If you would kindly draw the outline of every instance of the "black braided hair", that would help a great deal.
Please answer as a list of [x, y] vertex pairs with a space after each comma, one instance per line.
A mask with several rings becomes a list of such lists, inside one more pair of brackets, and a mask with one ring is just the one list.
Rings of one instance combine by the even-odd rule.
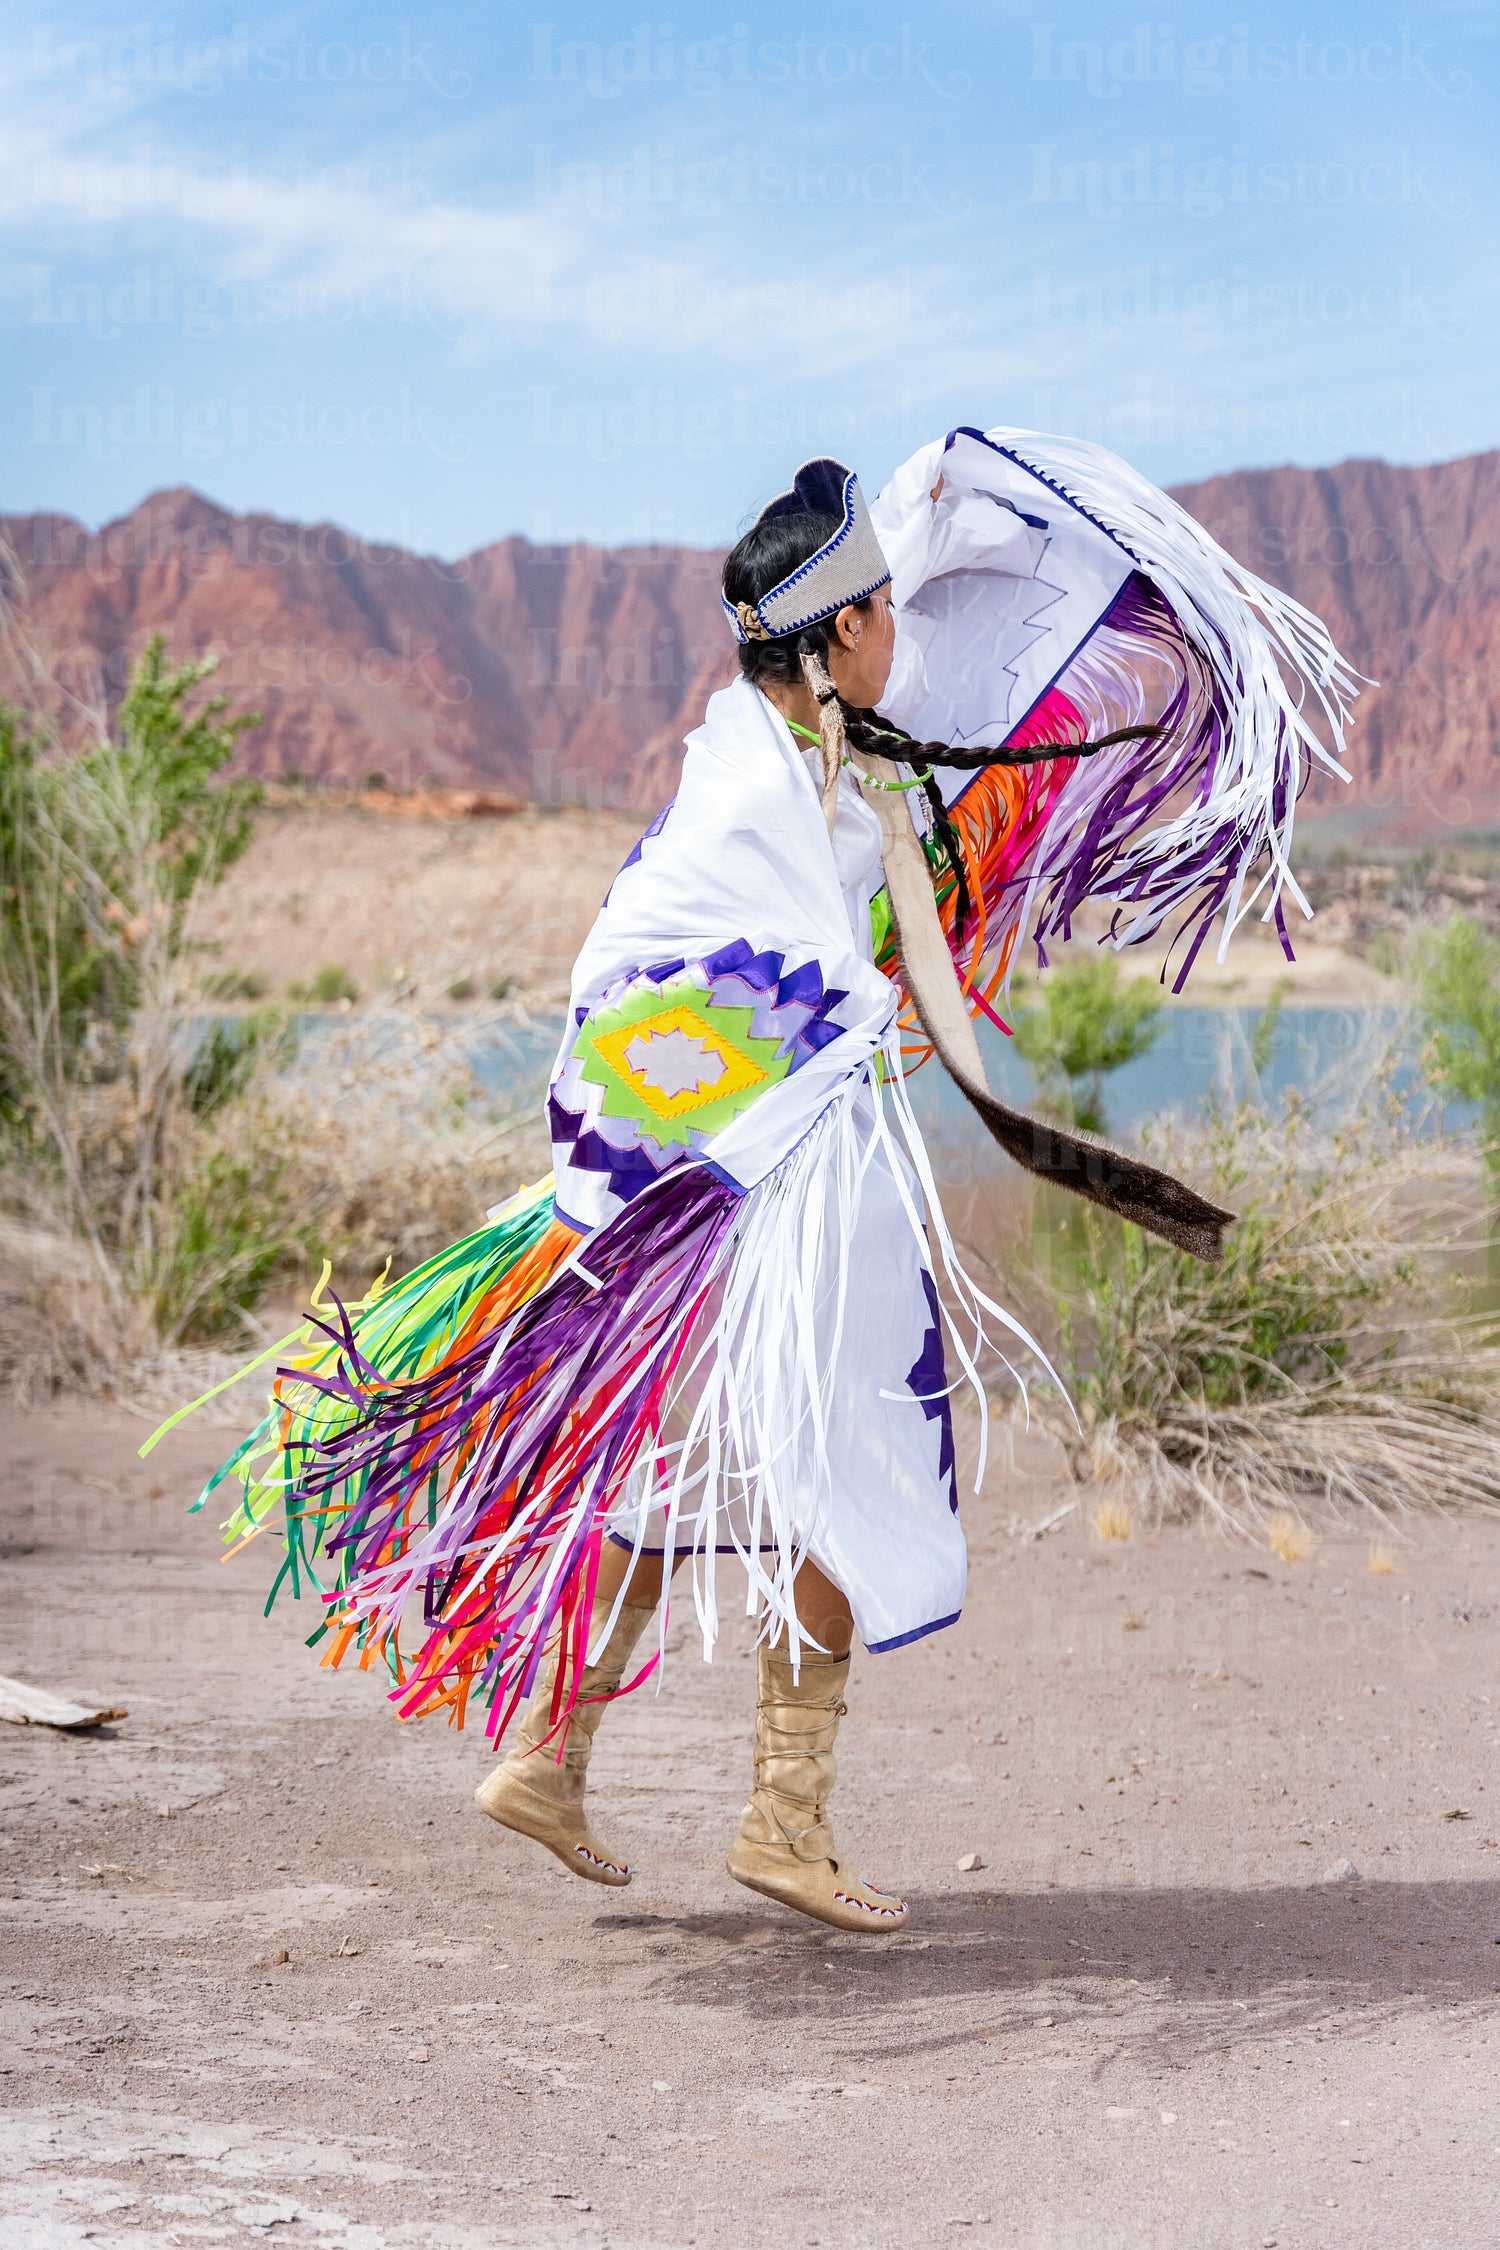
[[1050, 742], [1020, 747], [995, 746], [960, 749], [938, 742], [919, 741], [876, 713], [845, 704], [843, 725], [848, 742], [863, 753], [909, 763], [918, 775], [932, 816], [934, 833], [942, 847], [955, 884], [954, 938], [960, 944], [973, 905], [959, 833], [945, 802], [934, 767], [972, 771], [995, 766], [1021, 767], [1061, 756], [1086, 757], [1123, 742], [1153, 739], [1162, 731], [1156, 726], [1131, 726], [1082, 743]]
[[993, 766], [1022, 767], [1058, 757], [1086, 757], [1124, 742], [1155, 739], [1162, 730], [1154, 725], [1129, 726], [1099, 737], [1076, 742], [1053, 741], [1018, 747], [1005, 746], [960, 748], [933, 741], [919, 741], [874, 712], [844, 705], [845, 731], [849, 742], [866, 753], [907, 762], [917, 768], [943, 766], [951, 769], [976, 770]]

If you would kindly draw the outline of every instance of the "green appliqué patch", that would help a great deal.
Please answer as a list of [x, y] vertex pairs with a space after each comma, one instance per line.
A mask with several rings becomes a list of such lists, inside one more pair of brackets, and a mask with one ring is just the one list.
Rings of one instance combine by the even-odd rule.
[[753, 1007], [719, 1004], [693, 980], [682, 978], [658, 987], [645, 985], [591, 1014], [580, 1029], [572, 1051], [584, 1080], [602, 1088], [604, 1115], [633, 1122], [658, 1143], [687, 1145], [692, 1131], [709, 1134], [720, 1131], [768, 1086], [785, 1078], [791, 1065], [778, 1040], [752, 1035]]

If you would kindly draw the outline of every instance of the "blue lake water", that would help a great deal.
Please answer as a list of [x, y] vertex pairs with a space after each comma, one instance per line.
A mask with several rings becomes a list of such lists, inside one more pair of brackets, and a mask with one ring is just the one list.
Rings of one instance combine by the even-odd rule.
[[[1150, 1052], [1106, 1077], [1103, 1096], [1110, 1130], [1127, 1133], [1152, 1116], [1197, 1114], [1211, 1094], [1262, 1101], [1274, 1110], [1293, 1091], [1309, 1102], [1316, 1118], [1330, 1125], [1359, 1106], [1384, 1072], [1413, 1115], [1431, 1108], [1417, 1068], [1418, 1036], [1408, 1016], [1396, 1008], [1285, 1007], [1278, 1018], [1269, 1061], [1258, 1074], [1253, 1065], [1253, 1042], [1262, 1011], [1252, 1008], [1189, 1007], [1164, 1010], [1159, 1035]], [[485, 1087], [517, 1101], [540, 1096], [561, 1038], [560, 1016], [526, 1026], [485, 1027], [470, 1052], [476, 1072]], [[992, 1026], [980, 1024], [979, 1035], [991, 1084], [1004, 1099], [1023, 1108], [1036, 1098], [1031, 1074], [1012, 1043]], [[962, 1134], [971, 1116], [962, 1098], [939, 1068], [929, 1064], [911, 1079], [913, 1099], [925, 1124]], [[1449, 1126], [1465, 1122], [1465, 1113], [1450, 1106], [1445, 1115]]]

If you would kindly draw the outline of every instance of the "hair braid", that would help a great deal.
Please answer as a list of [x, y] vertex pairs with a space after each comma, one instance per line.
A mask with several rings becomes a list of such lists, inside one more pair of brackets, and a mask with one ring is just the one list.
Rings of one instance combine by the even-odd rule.
[[846, 753], [846, 709], [829, 674], [824, 656], [806, 634], [798, 638], [798, 655], [803, 678], [818, 707], [822, 772], [821, 794], [824, 813], [830, 835], [834, 826], [841, 773]]
[[961, 749], [936, 741], [919, 741], [889, 721], [858, 707], [843, 705], [843, 721], [846, 740], [865, 753], [903, 761], [918, 767], [944, 766], [952, 769], [975, 770], [998, 765], [1016, 767], [1040, 763], [1055, 757], [1087, 757], [1124, 742], [1155, 739], [1163, 730], [1158, 726], [1144, 725], [1122, 728], [1095, 739], [1078, 742], [1049, 742], [1014, 748], [1002, 746]]
[[972, 903], [961, 839], [933, 768], [976, 770], [999, 765], [1014, 767], [1036, 764], [1057, 756], [1083, 757], [1123, 742], [1156, 738], [1162, 730], [1155, 726], [1126, 727], [1091, 741], [1037, 744], [1014, 749], [1003, 746], [960, 750], [939, 742], [919, 742], [889, 721], [877, 718], [872, 712], [846, 704], [842, 705], [843, 733], [848, 742], [864, 754], [905, 762], [916, 770], [931, 812], [932, 832], [946, 857], [955, 885], [953, 932], [955, 941], [961, 944]]

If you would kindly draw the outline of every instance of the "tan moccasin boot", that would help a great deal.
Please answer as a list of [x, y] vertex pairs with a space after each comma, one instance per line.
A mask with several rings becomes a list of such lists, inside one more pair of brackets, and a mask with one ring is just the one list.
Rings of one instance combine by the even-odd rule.
[[[630, 1883], [629, 1863], [606, 1851], [590, 1831], [584, 1811], [585, 1782], [594, 1736], [607, 1705], [619, 1692], [632, 1651], [656, 1610], [623, 1605], [609, 1640], [596, 1662], [585, 1669], [559, 1758], [559, 1736], [547, 1739], [551, 1723], [550, 1704], [557, 1663], [556, 1651], [544, 1663], [537, 1686], [524, 1711], [511, 1753], [474, 1792], [480, 1808], [501, 1825], [541, 1843], [574, 1873], [587, 1880], [616, 1887]], [[597, 1598], [591, 1620], [591, 1634], [603, 1628], [614, 1598]]]
[[728, 1870], [741, 1884], [837, 1928], [884, 1935], [901, 1927], [908, 1913], [905, 1901], [872, 1888], [838, 1859], [825, 1807], [837, 1773], [833, 1753], [850, 1661], [804, 1649], [796, 1681], [786, 1649], [761, 1646], [758, 1651], [758, 1704], [755, 1749], [755, 1787], [727, 1861]]

